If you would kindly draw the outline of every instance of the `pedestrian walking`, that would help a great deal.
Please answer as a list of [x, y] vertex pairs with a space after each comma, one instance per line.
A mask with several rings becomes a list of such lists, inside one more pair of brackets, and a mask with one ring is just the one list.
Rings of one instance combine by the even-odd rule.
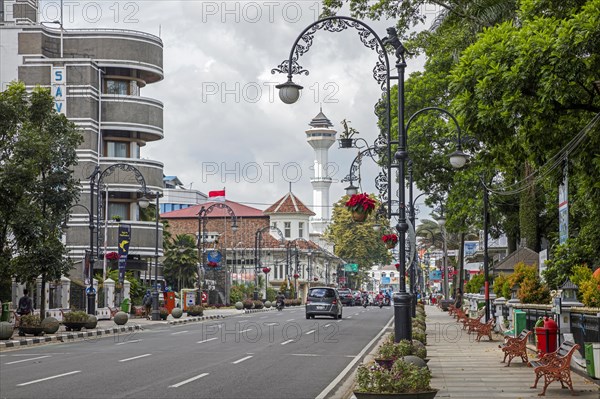
[[149, 320], [151, 311], [152, 301], [150, 290], [147, 290], [146, 293], [143, 298], [142, 303], [144, 307], [145, 316], [147, 320]]

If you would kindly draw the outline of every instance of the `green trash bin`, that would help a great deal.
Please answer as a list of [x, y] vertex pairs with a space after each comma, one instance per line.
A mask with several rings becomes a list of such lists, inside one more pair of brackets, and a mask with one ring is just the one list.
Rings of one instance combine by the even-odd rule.
[[517, 337], [526, 327], [526, 312], [523, 311], [515, 308], [513, 321], [514, 323], [514, 336]]
[[8, 322], [10, 313], [10, 308], [11, 302], [6, 302], [2, 303], [2, 311], [0, 317], [0, 321], [4, 322]]
[[586, 342], [584, 344], [586, 365], [586, 369], [590, 377], [598, 379], [600, 378], [600, 343]]
[[120, 305], [121, 311], [122, 311], [128, 314], [129, 314], [130, 310], [130, 300], [129, 298], [125, 298], [121, 303], [121, 307]]

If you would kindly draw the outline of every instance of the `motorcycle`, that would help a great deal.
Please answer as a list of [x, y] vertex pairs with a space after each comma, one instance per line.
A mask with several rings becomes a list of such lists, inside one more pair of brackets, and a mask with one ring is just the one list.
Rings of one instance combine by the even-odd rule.
[[367, 307], [369, 304], [368, 298], [362, 298], [362, 305], [364, 308], [368, 308]]
[[276, 308], [279, 312], [280, 311], [284, 308], [284, 302], [280, 300], [279, 299], [276, 303]]
[[378, 305], [380, 309], [383, 308], [384, 302], [383, 304], [383, 300], [379, 300], [378, 303]]

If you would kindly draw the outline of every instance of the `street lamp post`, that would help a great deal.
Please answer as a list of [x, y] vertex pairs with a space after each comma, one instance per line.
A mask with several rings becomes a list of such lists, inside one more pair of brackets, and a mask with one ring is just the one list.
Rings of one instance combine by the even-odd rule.
[[[261, 252], [260, 252], [262, 245], [262, 235], [265, 231], [270, 230], [277, 232], [280, 238], [280, 243], [283, 245], [285, 241], [284, 236], [281, 230], [274, 226], [269, 225], [264, 227], [257, 230], [255, 234], [254, 262], [255, 276], [255, 287], [253, 295], [253, 300], [258, 300], [259, 294], [259, 287], [258, 289], [259, 281], [258, 277], [260, 271], [261, 263]], [[266, 294], [266, 285], [265, 287], [265, 296]]]
[[[287, 81], [277, 86], [280, 98], [284, 103], [291, 104], [298, 100], [302, 87], [292, 81], [293, 75], [309, 74], [298, 62], [299, 58], [309, 50], [313, 43], [313, 37], [316, 31], [322, 29], [332, 32], [340, 32], [351, 27], [359, 31], [359, 38], [365, 46], [376, 51], [378, 55], [378, 61], [374, 70], [374, 77], [385, 92], [384, 101], [386, 106], [385, 127], [377, 141], [386, 146], [386, 171], [379, 174], [386, 183], [384, 198], [387, 202], [388, 218], [398, 217], [396, 228], [399, 234], [399, 271], [401, 276], [405, 276], [406, 266], [405, 235], [408, 230], [405, 208], [405, 162], [408, 158], [406, 134], [412, 119], [424, 111], [437, 110], [446, 113], [456, 122], [455, 118], [447, 111], [436, 107], [425, 108], [412, 115], [405, 127], [404, 120], [404, 76], [406, 65], [404, 57], [406, 50], [399, 39], [395, 28], [387, 28], [388, 36], [383, 40], [365, 23], [355, 18], [342, 16], [334, 16], [321, 19], [311, 24], [300, 33], [290, 51], [289, 57], [271, 72], [287, 73]], [[406, 282], [401, 278], [398, 292], [394, 299], [395, 341], [412, 338], [410, 309], [411, 297], [406, 291]], [[390, 82], [393, 79], [398, 81], [398, 140], [391, 140], [391, 99]], [[393, 185], [392, 169], [398, 170], [398, 179], [400, 187], [398, 191], [398, 211], [392, 210], [392, 195], [395, 191]], [[391, 69], [388, 55], [384, 48], [387, 44], [395, 49], [397, 76], [391, 76]], [[398, 162], [392, 162], [392, 146], [397, 148], [393, 158]], [[459, 138], [456, 154], [462, 154]]]
[[[202, 298], [203, 288], [206, 278], [206, 254], [207, 216], [215, 209], [224, 209], [232, 219], [231, 229], [234, 233], [238, 230], [237, 220], [237, 216], [231, 207], [224, 203], [217, 202], [207, 207], [202, 206], [197, 215], [198, 217], [198, 255], [199, 259], [198, 272], [198, 284], [199, 286], [198, 291], [199, 299], [198, 303], [202, 305]], [[208, 293], [207, 295], [207, 303], [208, 301]]]
[[443, 244], [443, 259], [442, 263], [443, 279], [443, 286], [442, 288], [445, 301], [449, 299], [448, 294], [449, 289], [448, 284], [447, 256], [447, 240], [445, 226], [446, 218], [443, 213], [443, 208], [442, 206], [440, 214], [437, 218], [437, 221], [442, 230]]
[[159, 238], [160, 232], [159, 228], [160, 210], [159, 198], [163, 195], [158, 191], [152, 195], [156, 196], [155, 197], [155, 213], [156, 211], [155, 220], [155, 243], [154, 266], [154, 283], [152, 295], [152, 310], [151, 315], [153, 321], [157, 321], [160, 320], [159, 300], [158, 281], [158, 270], [159, 248]]

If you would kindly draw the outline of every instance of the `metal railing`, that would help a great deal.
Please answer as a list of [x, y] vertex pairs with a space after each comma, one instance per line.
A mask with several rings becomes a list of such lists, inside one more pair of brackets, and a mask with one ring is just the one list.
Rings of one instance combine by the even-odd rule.
[[584, 343], [589, 342], [600, 342], [600, 315], [596, 315], [571, 312], [570, 315], [570, 330], [576, 343], [580, 345], [579, 351], [582, 356], [584, 356]]

